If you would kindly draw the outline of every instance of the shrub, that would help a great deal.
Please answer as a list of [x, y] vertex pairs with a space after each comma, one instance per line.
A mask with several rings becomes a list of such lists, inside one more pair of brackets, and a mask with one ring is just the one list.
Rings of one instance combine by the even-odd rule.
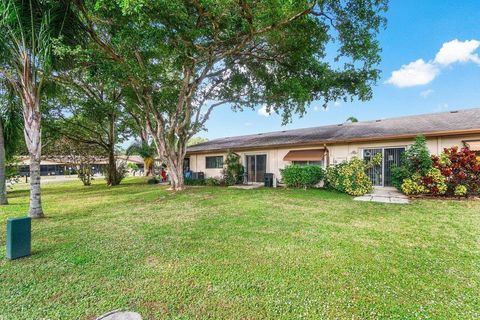
[[92, 167], [88, 164], [81, 164], [77, 172], [78, 177], [82, 182], [84, 186], [89, 186], [91, 185], [91, 181], [94, 180], [93, 175], [91, 168]]
[[466, 196], [468, 191], [466, 186], [462, 185], [457, 185], [454, 190], [454, 195], [459, 196]]
[[237, 184], [241, 184], [243, 181], [244, 170], [244, 166], [240, 162], [240, 156], [233, 152], [229, 151], [226, 158], [224, 162], [225, 167], [223, 170], [223, 179], [226, 185], [228, 186]]
[[186, 185], [195, 186], [202, 186], [206, 184], [206, 183], [205, 179], [198, 179], [188, 178], [184, 180], [184, 184]]
[[[392, 183], [398, 190], [403, 191], [402, 185], [406, 179], [411, 179], [415, 175], [425, 176], [433, 166], [433, 162], [426, 144], [426, 137], [420, 135], [415, 138], [414, 144], [403, 153], [400, 166], [392, 168]], [[410, 181], [407, 185], [411, 185]]]
[[355, 157], [351, 160], [337, 165], [328, 167], [326, 176], [328, 186], [339, 191], [355, 196], [359, 196], [371, 192], [373, 188], [372, 183], [366, 172], [367, 167], [374, 164], [377, 160], [368, 165], [363, 161]]
[[403, 153], [402, 160], [402, 165], [412, 174], [418, 173], [423, 176], [427, 174], [432, 167], [433, 166], [433, 162], [426, 144], [426, 138], [422, 135], [418, 135], [415, 139], [414, 144], [410, 147]]
[[453, 147], [451, 148], [446, 148], [440, 157], [434, 156], [432, 157], [435, 167], [440, 170], [442, 175], [445, 177], [447, 186], [447, 194], [455, 194], [457, 186], [463, 186], [467, 189], [466, 194], [478, 194], [480, 191], [480, 162], [474, 153], [467, 148], [458, 149], [458, 147]]
[[426, 192], [426, 188], [424, 186], [420, 184], [420, 176], [417, 177], [419, 178], [409, 178], [405, 179], [401, 185], [401, 190], [404, 194], [408, 195], [412, 195], [421, 194]]
[[154, 184], [158, 184], [160, 181], [155, 177], [153, 177], [147, 180], [147, 184], [151, 185]]
[[402, 184], [406, 181], [404, 180], [410, 179], [412, 175], [411, 173], [406, 166], [400, 165], [401, 166], [393, 167], [391, 168], [392, 180], [392, 185], [399, 190], [402, 190]]
[[424, 177], [419, 174], [415, 174], [410, 178], [405, 179], [401, 186], [401, 190], [407, 195], [425, 194], [438, 195], [444, 195], [447, 191], [447, 186], [445, 180], [445, 178], [437, 168], [431, 168]]
[[205, 184], [208, 186], [218, 186], [220, 185], [220, 181], [217, 179], [212, 177], [208, 177], [210, 178], [205, 179]]
[[431, 168], [426, 175], [421, 178], [421, 183], [426, 189], [426, 193], [434, 195], [444, 195], [447, 191], [447, 186], [445, 181], [445, 177], [442, 174], [439, 169], [435, 168]]
[[310, 165], [302, 166], [293, 164], [285, 167], [284, 169], [281, 169], [282, 180], [288, 187], [297, 188], [303, 188], [312, 187], [316, 185], [324, 179], [325, 175], [325, 171], [321, 167], [314, 165]]

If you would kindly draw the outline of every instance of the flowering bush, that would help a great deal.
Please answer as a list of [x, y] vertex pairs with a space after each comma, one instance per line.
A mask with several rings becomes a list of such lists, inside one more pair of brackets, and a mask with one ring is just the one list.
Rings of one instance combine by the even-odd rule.
[[288, 187], [297, 188], [305, 188], [315, 186], [323, 180], [325, 176], [325, 171], [321, 167], [314, 165], [310, 165], [302, 166], [293, 164], [295, 165], [290, 165], [281, 170], [282, 180]]
[[[459, 149], [458, 147], [454, 147], [450, 148], [445, 148], [444, 151], [440, 157], [436, 156], [432, 156], [434, 167], [438, 169], [445, 178], [447, 187], [447, 193], [456, 195], [477, 194], [480, 192], [480, 162], [476, 156], [475, 153], [466, 148]], [[465, 194], [456, 194], [462, 192], [466, 188]]]
[[371, 192], [373, 188], [372, 183], [366, 172], [368, 165], [363, 161], [355, 157], [351, 160], [337, 165], [328, 167], [326, 176], [328, 186], [339, 191], [355, 196], [359, 196]]

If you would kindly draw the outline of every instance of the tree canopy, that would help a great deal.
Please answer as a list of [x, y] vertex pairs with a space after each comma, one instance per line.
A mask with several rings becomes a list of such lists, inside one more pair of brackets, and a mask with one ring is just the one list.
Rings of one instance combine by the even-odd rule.
[[265, 104], [268, 110], [281, 114], [285, 123], [291, 120], [293, 114], [304, 114], [309, 104], [316, 99], [326, 103], [333, 100], [357, 98], [361, 100], [369, 99], [372, 94], [371, 87], [378, 78], [379, 46], [375, 37], [385, 22], [382, 13], [386, 8], [386, 1], [375, 0], [323, 1], [285, 1], [281, 0], [205, 1], [195, 0], [133, 1], [99, 0], [80, 3], [77, 8], [92, 39], [112, 63], [112, 72], [121, 74], [125, 86], [129, 87], [137, 100], [138, 112], [143, 115], [162, 160], [169, 166], [173, 189], [183, 187], [181, 169], [188, 139], [205, 129], [205, 124], [214, 108], [228, 103], [234, 111]]

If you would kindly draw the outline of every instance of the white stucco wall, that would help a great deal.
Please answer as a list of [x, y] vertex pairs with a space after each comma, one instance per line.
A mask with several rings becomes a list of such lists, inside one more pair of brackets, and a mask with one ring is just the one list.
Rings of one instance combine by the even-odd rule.
[[[407, 147], [413, 143], [414, 139], [404, 139], [400, 140], [386, 140], [382, 141], [327, 145], [331, 164], [341, 163], [342, 161], [349, 160], [355, 156], [362, 158], [363, 149], [369, 148], [392, 147], [399, 147], [403, 146]], [[244, 151], [236, 151], [241, 157], [242, 164], [245, 165], [246, 155], [265, 154], [267, 157], [266, 171], [275, 175], [279, 179], [281, 178], [280, 174], [280, 170], [291, 163], [287, 161], [282, 160], [289, 151], [294, 150], [318, 149], [325, 147], [321, 145], [316, 146], [280, 148], [274, 148], [258, 150]], [[441, 137], [433, 137], [427, 138], [427, 146], [432, 154], [440, 154], [444, 148], [455, 146], [463, 147], [463, 140], [480, 140], [480, 135], [465, 135], [463, 136]], [[206, 169], [205, 161], [205, 157], [210, 156], [224, 156], [225, 159], [227, 152], [223, 153], [199, 154], [190, 155], [190, 166], [192, 171], [199, 172], [204, 172], [206, 177], [221, 177], [222, 173], [222, 169]]]

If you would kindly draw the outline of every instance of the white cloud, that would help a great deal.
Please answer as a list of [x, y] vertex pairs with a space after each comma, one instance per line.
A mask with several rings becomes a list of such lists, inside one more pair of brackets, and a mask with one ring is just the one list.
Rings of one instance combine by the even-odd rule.
[[422, 59], [418, 59], [418, 60], [402, 66], [399, 70], [393, 71], [391, 77], [385, 82], [401, 88], [406, 87], [428, 84], [430, 82], [438, 75], [439, 71], [438, 67], [430, 62], [426, 62]]
[[263, 105], [258, 111], [257, 113], [262, 116], [269, 117], [271, 114], [271, 110], [269, 113], [267, 110], [267, 106], [265, 105]]
[[478, 49], [480, 45], [480, 41], [474, 40], [469, 40], [461, 42], [457, 39], [444, 43], [438, 53], [436, 54], [434, 62], [443, 66], [446, 66], [458, 62], [463, 62], [463, 63], [471, 61], [480, 64], [480, 57], [474, 52]]
[[433, 89], [428, 89], [426, 90], [422, 91], [421, 90], [420, 95], [425, 98], [431, 95], [434, 91]]
[[[467, 40], [462, 42], [457, 39], [444, 43], [436, 55], [434, 59], [426, 62], [422, 59], [419, 59], [406, 65], [402, 65], [400, 69], [392, 72], [391, 77], [385, 82], [401, 88], [428, 84], [440, 74], [440, 69], [455, 63], [460, 63], [473, 62], [480, 65], [480, 56], [475, 52], [480, 46], [480, 41], [476, 40]], [[428, 96], [431, 92], [424, 97]]]

